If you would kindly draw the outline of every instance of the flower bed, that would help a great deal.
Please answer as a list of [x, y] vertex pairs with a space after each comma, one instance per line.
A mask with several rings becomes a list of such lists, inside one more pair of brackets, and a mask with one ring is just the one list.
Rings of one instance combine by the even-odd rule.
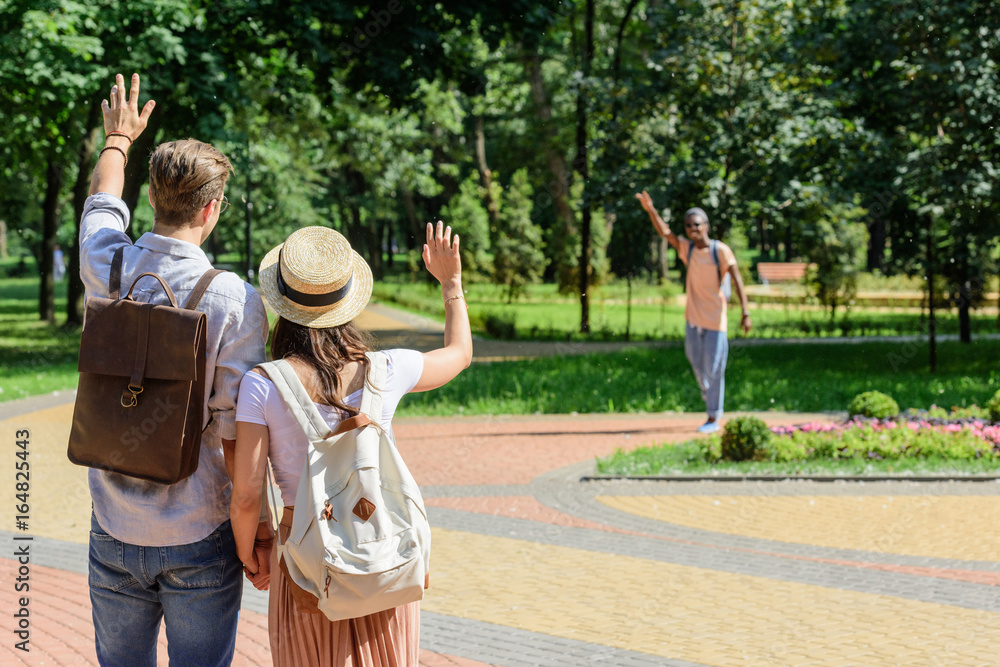
[[[793, 426], [771, 428], [775, 435], [764, 448], [764, 460], [781, 461], [804, 461], [817, 458], [834, 459], [862, 459], [879, 460], [909, 458], [937, 458], [962, 460], [985, 458], [1000, 459], [1000, 425], [978, 419], [916, 418], [896, 418], [874, 419], [855, 417], [842, 424], [834, 424], [814, 422]], [[722, 458], [716, 441], [707, 441], [703, 445], [707, 461], [717, 461]]]
[[743, 461], [728, 460], [723, 457], [722, 436], [716, 435], [680, 443], [640, 448], [630, 452], [619, 452], [598, 461], [597, 469], [599, 473], [637, 475], [715, 474], [879, 474], [890, 473], [913, 474], [943, 473], [966, 474], [1000, 473], [1000, 424], [984, 417], [985, 411], [979, 408], [946, 411], [934, 407], [925, 411], [912, 410], [896, 417], [879, 419], [856, 416], [842, 423], [809, 422], [800, 425], [772, 427], [756, 448], [752, 459]]

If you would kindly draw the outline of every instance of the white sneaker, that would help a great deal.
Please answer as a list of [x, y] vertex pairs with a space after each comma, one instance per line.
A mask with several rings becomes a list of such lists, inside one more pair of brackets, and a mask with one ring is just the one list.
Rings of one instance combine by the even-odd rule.
[[707, 422], [697, 429], [698, 433], [708, 434], [718, 432], [721, 428], [717, 422], [713, 422], [709, 421], [711, 422]]

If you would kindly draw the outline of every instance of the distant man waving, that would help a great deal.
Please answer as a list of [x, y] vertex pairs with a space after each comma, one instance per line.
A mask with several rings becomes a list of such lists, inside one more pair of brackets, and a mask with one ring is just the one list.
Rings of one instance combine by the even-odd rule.
[[697, 431], [710, 434], [719, 430], [719, 421], [723, 415], [725, 369], [728, 356], [726, 278], [732, 279], [742, 307], [741, 329], [747, 334], [752, 326], [747, 297], [733, 252], [726, 244], [710, 239], [708, 215], [700, 208], [692, 208], [685, 213], [684, 222], [687, 239], [676, 236], [657, 212], [648, 193], [644, 191], [635, 196], [649, 215], [655, 230], [676, 249], [680, 258], [688, 267], [686, 284], [687, 300], [685, 311], [685, 351], [706, 405], [708, 420]]

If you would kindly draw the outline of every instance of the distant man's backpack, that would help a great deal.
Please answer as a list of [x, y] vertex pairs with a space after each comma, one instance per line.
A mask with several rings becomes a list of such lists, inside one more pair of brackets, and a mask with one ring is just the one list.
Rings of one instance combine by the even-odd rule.
[[390, 433], [381, 427], [382, 395], [387, 373], [387, 358], [380, 352], [368, 353], [370, 369], [364, 386], [360, 412], [331, 430], [289, 364], [283, 360], [261, 364], [309, 440], [309, 449], [297, 491], [291, 529], [285, 543], [278, 542], [279, 565], [288, 580], [297, 605], [304, 610], [319, 610], [332, 621], [360, 617], [422, 599], [429, 567], [431, 533], [420, 491], [398, 452]]
[[[717, 273], [719, 274], [720, 288], [727, 302], [731, 297], [731, 278], [728, 271], [723, 275], [718, 252], [718, 241], [714, 239], [710, 241], [710, 249], [712, 257], [716, 266]], [[690, 268], [690, 261], [695, 247], [694, 243], [688, 243], [687, 264]]]
[[[80, 375], [68, 450], [68, 459], [77, 464], [165, 484], [175, 483], [191, 475], [197, 469], [203, 425], [206, 370], [206, 314], [195, 310], [210, 283], [222, 271], [211, 269], [201, 277], [182, 309], [170, 287], [155, 273], [143, 273], [134, 280], [127, 294], [120, 299], [123, 246], [114, 255], [109, 282], [109, 298], [91, 297], [87, 300], [78, 366]], [[137, 283], [144, 278], [156, 278], [168, 296], [170, 306], [137, 302], [131, 297]]]

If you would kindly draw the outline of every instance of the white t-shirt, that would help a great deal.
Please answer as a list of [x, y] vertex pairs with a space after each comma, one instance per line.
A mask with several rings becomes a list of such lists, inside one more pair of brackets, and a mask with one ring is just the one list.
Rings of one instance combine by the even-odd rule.
[[[254, 372], [247, 372], [241, 381], [236, 410], [236, 421], [267, 425], [269, 436], [269, 456], [277, 484], [281, 492], [282, 503], [286, 506], [294, 505], [300, 476], [305, 464], [308, 439], [270, 380]], [[388, 360], [386, 382], [383, 391], [383, 412], [381, 426], [391, 433], [391, 421], [397, 406], [402, 397], [413, 389], [423, 372], [423, 357], [420, 352], [406, 349], [384, 350]], [[333, 429], [346, 416], [335, 407], [316, 403], [319, 412]], [[363, 390], [359, 389], [346, 397], [343, 403], [352, 408], [359, 408]]]

